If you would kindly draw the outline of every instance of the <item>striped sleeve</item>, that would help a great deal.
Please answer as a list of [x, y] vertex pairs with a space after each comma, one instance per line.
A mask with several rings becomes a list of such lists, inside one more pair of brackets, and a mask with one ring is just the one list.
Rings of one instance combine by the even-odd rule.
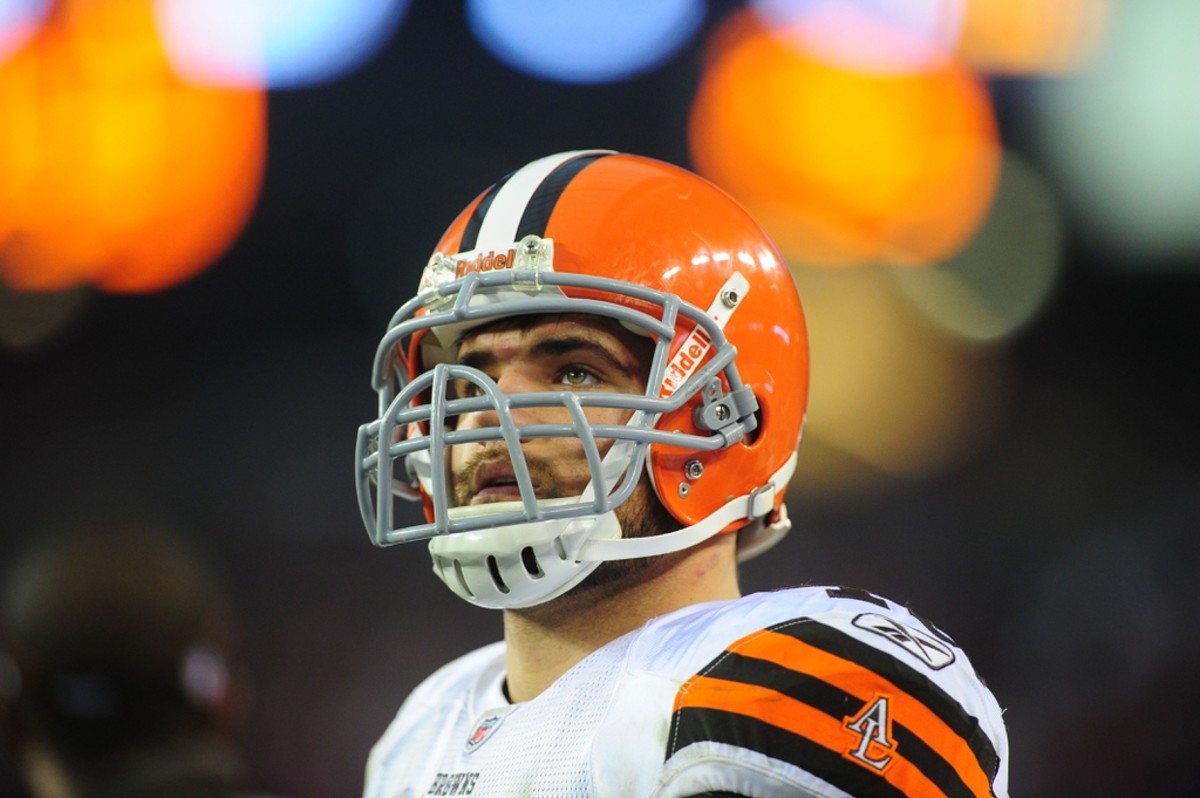
[[738, 640], [681, 687], [675, 699], [668, 741], [667, 758], [695, 743], [714, 742], [750, 750], [793, 765], [854, 796], [981, 798], [991, 796], [1000, 757], [978, 721], [959, 701], [922, 672], [834, 627], [806, 617], [774, 625]]

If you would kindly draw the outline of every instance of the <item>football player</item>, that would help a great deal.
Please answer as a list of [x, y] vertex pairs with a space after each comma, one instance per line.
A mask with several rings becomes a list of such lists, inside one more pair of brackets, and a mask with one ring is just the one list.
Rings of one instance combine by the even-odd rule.
[[[535, 160], [481, 193], [448, 227], [425, 269], [416, 295], [395, 312], [373, 363], [379, 417], [360, 428], [356, 450], [358, 496], [365, 524], [377, 545], [428, 540], [435, 573], [462, 600], [503, 611], [504, 639], [442, 667], [414, 691], [369, 756], [365, 794], [371, 798], [435, 795], [532, 796], [781, 796], [1007, 796], [1007, 742], [999, 706], [954, 641], [900, 605], [862, 590], [809, 586], [741, 597], [736, 563], [767, 551], [790, 528], [783, 494], [794, 471], [809, 390], [807, 337], [800, 299], [781, 256], [754, 220], [724, 192], [686, 170], [656, 160], [608, 151], [573, 151]], [[425, 523], [406, 524], [397, 498], [422, 502]]]

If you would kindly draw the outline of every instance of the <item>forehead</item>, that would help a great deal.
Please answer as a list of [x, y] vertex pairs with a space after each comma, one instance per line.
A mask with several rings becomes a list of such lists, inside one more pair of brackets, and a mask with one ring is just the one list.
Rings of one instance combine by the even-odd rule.
[[520, 315], [497, 320], [473, 329], [464, 335], [460, 343], [460, 353], [489, 350], [501, 344], [511, 346], [515, 343], [530, 345], [549, 339], [582, 339], [599, 345], [615, 353], [626, 353], [639, 361], [647, 361], [653, 350], [653, 339], [649, 336], [633, 332], [614, 319], [594, 315], [574, 313]]

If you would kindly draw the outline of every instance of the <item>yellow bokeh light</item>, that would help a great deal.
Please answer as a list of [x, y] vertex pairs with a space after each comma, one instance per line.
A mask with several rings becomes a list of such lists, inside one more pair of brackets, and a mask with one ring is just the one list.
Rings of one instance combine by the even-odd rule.
[[986, 444], [1002, 414], [1008, 377], [1002, 350], [967, 345], [929, 325], [897, 289], [885, 267], [838, 269], [792, 268], [806, 309], [812, 357], [812, 377], [805, 447], [812, 443], [815, 456], [801, 459], [802, 467], [819, 471], [832, 460], [841, 463], [834, 481], [829, 474], [811, 474], [812, 484], [833, 493], [850, 481], [887, 476], [913, 478], [930, 476], [963, 461]]
[[42, 29], [9, 61], [0, 66], [0, 244], [0, 277], [19, 290], [56, 291], [90, 283], [110, 292], [156, 291], [188, 278], [210, 265], [241, 231], [257, 200], [265, 161], [266, 108], [263, 91], [202, 88], [185, 84], [170, 70], [155, 31], [151, 1], [98, 3], [69, 0], [58, 5]]
[[959, 46], [962, 57], [978, 69], [991, 74], [1027, 75], [1056, 74], [1073, 71], [1087, 65], [1103, 37], [1109, 21], [1111, 0], [968, 0]]
[[901, 74], [868, 74], [829, 64], [771, 34], [747, 15], [735, 15], [716, 36], [692, 110], [689, 133], [695, 167], [736, 196], [757, 216], [791, 261], [814, 265], [844, 265], [871, 262], [922, 264], [949, 256], [966, 245], [986, 213], [998, 179], [1000, 148], [990, 97], [977, 77], [953, 62], [943, 62], [927, 71]]

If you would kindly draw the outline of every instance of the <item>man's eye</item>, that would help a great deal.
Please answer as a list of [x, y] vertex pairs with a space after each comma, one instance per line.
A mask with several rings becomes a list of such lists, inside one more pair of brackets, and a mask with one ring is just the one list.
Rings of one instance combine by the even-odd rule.
[[561, 381], [570, 386], [576, 387], [596, 384], [599, 380], [592, 373], [585, 369], [580, 367], [568, 367], [561, 372]]
[[482, 388], [478, 385], [472, 382], [466, 380], [462, 380], [455, 383], [453, 387], [453, 396], [456, 398], [472, 398], [483, 394]]

